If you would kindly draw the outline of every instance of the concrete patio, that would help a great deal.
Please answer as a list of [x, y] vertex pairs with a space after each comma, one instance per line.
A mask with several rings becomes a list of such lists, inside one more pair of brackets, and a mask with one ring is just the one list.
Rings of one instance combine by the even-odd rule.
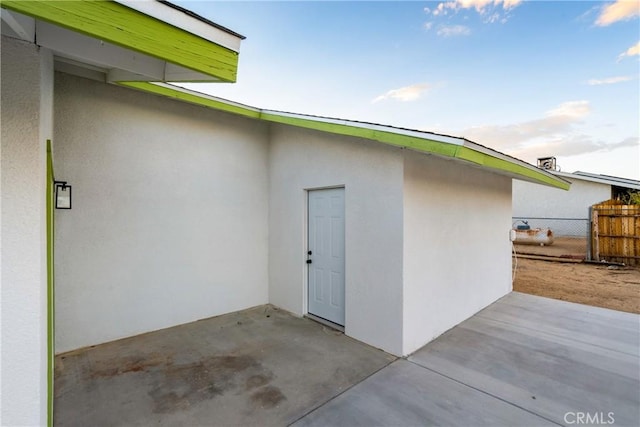
[[55, 424], [60, 426], [109, 425], [244, 425], [348, 426], [477, 425], [577, 425], [578, 416], [593, 423], [640, 426], [640, 316], [521, 294], [512, 293], [405, 359], [397, 359], [307, 319], [299, 319], [273, 307], [263, 306], [57, 356], [55, 391]]

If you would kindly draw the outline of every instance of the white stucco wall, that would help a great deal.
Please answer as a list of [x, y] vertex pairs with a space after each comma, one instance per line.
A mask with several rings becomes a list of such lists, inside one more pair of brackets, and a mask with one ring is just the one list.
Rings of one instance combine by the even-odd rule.
[[47, 421], [47, 322], [46, 311], [47, 291], [46, 260], [46, 140], [52, 137], [52, 115], [53, 63], [51, 53], [34, 45], [2, 36], [1, 46], [1, 155], [0, 159], [1, 211], [0, 243], [1, 251], [1, 348], [1, 395], [0, 425], [44, 425]]
[[63, 74], [56, 73], [56, 116], [54, 150], [56, 178], [70, 182], [73, 189], [73, 210], [56, 212], [56, 351], [61, 352], [234, 311], [268, 302], [268, 130], [263, 123], [159, 97]]
[[511, 259], [509, 233], [511, 226], [511, 179], [450, 161], [406, 151], [404, 168], [404, 305], [403, 354], [409, 354], [502, 296], [511, 291]]
[[346, 334], [392, 353], [400, 354], [402, 350], [402, 195], [403, 168], [402, 150], [355, 138], [338, 136], [275, 124], [271, 131], [270, 162], [270, 209], [269, 262], [270, 302], [297, 314], [304, 314], [306, 310], [307, 269], [306, 264], [306, 190], [331, 186], [345, 186], [345, 268]]
[[[512, 196], [513, 208], [513, 217], [520, 218], [528, 218], [531, 226], [536, 227], [550, 227], [557, 236], [586, 236], [586, 227], [589, 207], [595, 204], [611, 198], [611, 186], [582, 180], [562, 177], [571, 182], [571, 188], [567, 191], [517, 180], [513, 180], [513, 192]], [[561, 218], [574, 220], [555, 220], [533, 219], [531, 218]]]

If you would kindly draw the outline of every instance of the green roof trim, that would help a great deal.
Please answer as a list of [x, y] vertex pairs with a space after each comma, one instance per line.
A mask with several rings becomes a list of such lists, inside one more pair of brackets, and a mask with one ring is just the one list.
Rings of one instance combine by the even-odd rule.
[[202, 73], [225, 82], [235, 82], [237, 74], [238, 53], [195, 35], [113, 1], [76, 0], [72, 1], [22, 0], [2, 0], [1, 7], [41, 20], [129, 49]]
[[133, 81], [134, 82], [117, 82], [118, 85], [136, 89], [194, 104], [206, 107], [252, 118], [259, 119], [261, 114], [259, 110], [223, 102], [217, 100], [170, 88], [153, 83]]
[[[391, 130], [380, 130], [384, 125], [351, 124], [347, 121], [318, 118], [305, 118], [298, 115], [258, 109], [207, 96], [178, 87], [172, 88], [162, 85], [145, 82], [117, 82], [120, 85], [210, 108], [261, 120], [341, 135], [367, 139], [393, 146], [460, 160], [499, 172], [512, 174], [539, 183], [566, 190], [570, 187], [569, 183], [535, 167], [522, 164], [516, 159], [510, 160], [507, 156], [497, 152], [493, 154], [484, 152], [465, 145], [471, 143], [459, 138], [448, 137], [449, 139], [460, 141], [460, 144], [447, 143], [426, 137], [415, 136]], [[406, 133], [419, 134], [419, 131], [410, 131]]]
[[307, 119], [272, 113], [263, 112], [260, 118], [264, 120], [331, 133], [364, 138], [399, 147], [407, 148], [426, 153], [463, 160], [491, 169], [523, 176], [565, 190], [569, 190], [569, 184], [532, 168], [528, 168], [511, 161], [480, 152], [468, 147], [397, 133], [338, 123]]
[[454, 157], [458, 159], [465, 160], [490, 169], [507, 172], [526, 177], [533, 180], [558, 188], [565, 190], [569, 190], [570, 184], [564, 180], [558, 179], [534, 168], [528, 168], [508, 160], [485, 154], [468, 147], [461, 146]]
[[399, 147], [410, 148], [420, 151], [441, 155], [449, 157], [453, 157], [457, 148], [456, 145], [395, 133], [388, 131], [383, 131], [362, 127], [294, 117], [273, 113], [263, 112], [261, 118], [264, 120], [336, 134], [364, 138]]

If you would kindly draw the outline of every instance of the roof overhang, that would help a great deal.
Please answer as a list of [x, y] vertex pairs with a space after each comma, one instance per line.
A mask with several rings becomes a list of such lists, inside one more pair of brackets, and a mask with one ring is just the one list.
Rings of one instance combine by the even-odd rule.
[[1, 0], [2, 33], [38, 44], [54, 52], [57, 69], [90, 78], [101, 80], [211, 108], [266, 121], [376, 141], [385, 144], [461, 162], [513, 178], [565, 189], [569, 188], [569, 182], [522, 161], [461, 138], [376, 124], [258, 109], [161, 82], [209, 82], [214, 81], [233, 82], [236, 78], [239, 45], [243, 37], [233, 32], [166, 1], [146, 0], [91, 1]]
[[256, 108], [233, 102], [169, 84], [140, 82], [121, 82], [120, 85], [214, 109], [261, 120], [342, 135], [363, 138], [394, 146], [465, 163], [472, 166], [490, 170], [495, 173], [513, 178], [567, 190], [571, 187], [569, 182], [548, 172], [520, 160], [462, 138], [443, 135], [376, 124], [296, 114]]
[[136, 1], [91, 1], [1, 0], [2, 33], [34, 43], [52, 50], [58, 62], [71, 63], [77, 66], [87, 65], [89, 69], [105, 74], [105, 79], [110, 82], [129, 81], [218, 82], [235, 82], [237, 73], [238, 53], [242, 36], [198, 17], [166, 2], [152, 0]]
[[550, 171], [551, 174], [569, 180], [577, 180], [597, 183], [636, 190], [640, 190], [640, 181], [625, 178], [611, 177], [605, 175], [587, 174], [589, 173], [580, 172], [570, 173], [558, 171]]

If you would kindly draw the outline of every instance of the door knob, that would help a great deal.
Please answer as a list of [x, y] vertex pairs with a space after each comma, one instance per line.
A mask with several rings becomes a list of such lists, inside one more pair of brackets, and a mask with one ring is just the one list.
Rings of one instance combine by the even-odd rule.
[[312, 262], [312, 260], [311, 259], [307, 259], [306, 262], [307, 264], [311, 264]]

